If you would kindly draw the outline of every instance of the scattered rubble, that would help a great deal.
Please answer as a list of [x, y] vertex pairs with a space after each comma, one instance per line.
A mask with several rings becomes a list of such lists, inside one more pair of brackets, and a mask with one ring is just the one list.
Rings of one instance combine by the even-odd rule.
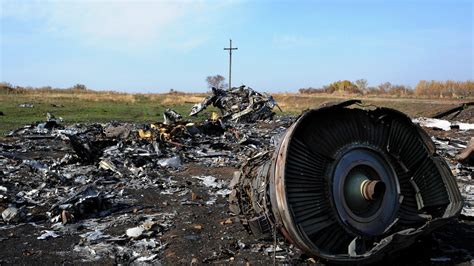
[[421, 117], [419, 118], [413, 119], [413, 122], [418, 124], [423, 127], [425, 127], [448, 131], [452, 129], [457, 129], [465, 131], [468, 130], [474, 130], [474, 124], [458, 122], [457, 121], [451, 122], [451, 121], [432, 118], [425, 118]]
[[50, 230], [44, 230], [42, 235], [37, 238], [37, 239], [41, 240], [45, 240], [51, 238], [56, 238], [60, 236], [55, 232]]
[[460, 160], [460, 155], [463, 157], [468, 154], [473, 142], [471, 137], [471, 142], [463, 141], [462, 139], [433, 136], [432, 138], [439, 152], [447, 161], [450, 167], [452, 173], [456, 176], [457, 184], [458, 186], [464, 201], [464, 205], [462, 210], [461, 215], [467, 217], [471, 217], [468, 219], [474, 219], [474, 165], [470, 164], [468, 160]]
[[175, 123], [181, 120], [182, 118], [182, 116], [180, 114], [173, 110], [169, 108], [167, 108], [164, 113], [163, 116], [163, 123], [167, 125]]
[[180, 156], [173, 156], [175, 157], [166, 158], [158, 160], [158, 164], [163, 167], [168, 167], [177, 169], [181, 167], [182, 165], [182, 160]]
[[[61, 119], [50, 114], [44, 122], [31, 124], [13, 131], [0, 141], [0, 247], [3, 251], [0, 263], [17, 264], [26, 260], [67, 263], [88, 262], [105, 264], [166, 263], [234, 263], [267, 264], [322, 263], [318, 258], [306, 258], [296, 246], [288, 243], [282, 236], [271, 231], [260, 239], [246, 233], [241, 224], [241, 219], [229, 212], [227, 198], [237, 183], [232, 180], [232, 173], [248, 161], [264, 156], [280, 142], [287, 128], [293, 124], [297, 117], [277, 117], [271, 110], [277, 106], [272, 97], [258, 93], [247, 87], [240, 87], [228, 92], [216, 91], [192, 111], [198, 113], [211, 104], [223, 110], [221, 115], [213, 114], [206, 121], [192, 123], [168, 110], [166, 123], [137, 124], [116, 122], [66, 125]], [[454, 128], [449, 131], [429, 131], [440, 154], [447, 159], [465, 201], [461, 219], [472, 220], [474, 192], [472, 178], [473, 167], [457, 160], [456, 156], [467, 147], [473, 131]], [[426, 264], [447, 258], [452, 262], [462, 262], [474, 254], [466, 244], [451, 243], [449, 231], [461, 236], [469, 227], [462, 224], [453, 225], [445, 234], [435, 234], [436, 243], [450, 243], [464, 252], [453, 253], [453, 248], [442, 248], [423, 260]], [[263, 224], [256, 220], [248, 222], [250, 227]]]
[[23, 108], [34, 108], [34, 104], [28, 103], [22, 103], [24, 104], [19, 104], [18, 107]]
[[18, 223], [22, 221], [25, 217], [26, 216], [26, 212], [24, 207], [19, 208], [13, 207], [9, 207], [3, 211], [2, 214], [3, 221], [4, 221], [7, 223]]
[[[198, 123], [183, 121], [175, 115], [169, 116], [168, 123], [134, 124], [113, 122], [104, 124], [75, 124], [66, 126], [51, 114], [47, 114], [47, 120], [12, 131], [0, 144], [0, 210], [2, 214], [0, 230], [13, 230], [32, 223], [40, 225], [34, 237], [38, 240], [66, 239], [72, 235], [79, 237], [80, 241], [74, 244], [72, 256], [84, 261], [102, 261], [113, 256], [125, 263], [162, 261], [167, 243], [159, 237], [175, 226], [176, 213], [164, 213], [155, 207], [161, 204], [155, 201], [144, 204], [137, 204], [141, 199], [133, 194], [139, 191], [152, 189], [159, 198], [167, 198], [165, 208], [195, 208], [199, 206], [223, 208], [228, 192], [227, 183], [213, 176], [190, 176], [186, 179], [176, 179], [176, 174], [186, 170], [190, 164], [199, 165], [205, 168], [226, 167], [238, 167], [248, 156], [269, 145], [292, 121], [291, 117], [270, 122], [273, 128], [257, 127], [246, 124], [224, 123], [217, 117]], [[192, 189], [191, 185], [199, 187], [202, 192]], [[113, 232], [115, 227], [122, 227], [121, 231]], [[174, 203], [175, 196], [183, 198]], [[173, 114], [173, 110], [167, 110], [167, 114]], [[201, 231], [207, 230], [201, 226]]]
[[271, 120], [275, 114], [272, 110], [276, 107], [280, 108], [271, 95], [257, 92], [249, 87], [243, 85], [239, 87], [234, 87], [229, 90], [212, 88], [212, 94], [204, 99], [201, 103], [194, 105], [190, 114], [192, 116], [197, 114], [208, 107], [211, 104], [221, 110], [223, 120], [226, 121], [228, 120], [238, 122], [255, 122], [259, 120]]

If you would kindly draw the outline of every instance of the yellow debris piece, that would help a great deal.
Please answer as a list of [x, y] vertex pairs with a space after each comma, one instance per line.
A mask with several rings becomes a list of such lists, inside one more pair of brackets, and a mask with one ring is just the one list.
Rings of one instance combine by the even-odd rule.
[[139, 133], [139, 137], [142, 138], [152, 138], [152, 132], [150, 131], [146, 131], [141, 129], [137, 132]]
[[211, 120], [216, 121], [219, 119], [219, 116], [217, 112], [212, 112], [211, 115]]
[[159, 135], [159, 139], [162, 141], [166, 141], [170, 140], [170, 134], [168, 133], [160, 133]]

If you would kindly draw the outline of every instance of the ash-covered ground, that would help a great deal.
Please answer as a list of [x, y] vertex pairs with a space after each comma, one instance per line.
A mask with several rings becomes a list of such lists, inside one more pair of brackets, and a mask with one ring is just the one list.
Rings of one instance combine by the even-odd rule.
[[[63, 125], [55, 119], [27, 126], [14, 131], [0, 142], [0, 256], [0, 264], [145, 264], [234, 263], [238, 264], [323, 263], [316, 258], [307, 257], [282, 238], [262, 240], [249, 235], [237, 218], [230, 213], [227, 200], [229, 182], [240, 165], [253, 155], [277, 143], [280, 136], [296, 117], [280, 117], [270, 122], [259, 122], [255, 124], [236, 123], [225, 125], [217, 119], [198, 124], [174, 123], [167, 125], [159, 123], [150, 125], [122, 123]], [[474, 257], [474, 222], [473, 217], [474, 197], [473, 167], [457, 162], [456, 155], [467, 146], [474, 130], [460, 130], [455, 127], [446, 131], [429, 128], [425, 128], [435, 143], [440, 154], [448, 161], [466, 202], [461, 217], [398, 254], [393, 254], [382, 263], [393, 265], [406, 264], [473, 264]], [[469, 114], [454, 118], [467, 124], [474, 122]]]

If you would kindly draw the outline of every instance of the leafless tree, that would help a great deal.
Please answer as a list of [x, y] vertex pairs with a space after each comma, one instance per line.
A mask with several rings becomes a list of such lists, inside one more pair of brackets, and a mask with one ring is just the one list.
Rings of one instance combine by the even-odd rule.
[[208, 76], [206, 79], [209, 89], [210, 88], [214, 87], [220, 89], [225, 89], [227, 86], [226, 82], [225, 84], [225, 79], [223, 76], [219, 75], [216, 75], [212, 76]]
[[367, 80], [365, 79], [359, 79], [355, 81], [355, 83], [359, 90], [363, 92], [366, 92], [368, 84]]
[[378, 86], [380, 91], [382, 92], [380, 93], [385, 93], [391, 90], [392, 86], [393, 85], [389, 82], [384, 82], [386, 83], [383, 83]]

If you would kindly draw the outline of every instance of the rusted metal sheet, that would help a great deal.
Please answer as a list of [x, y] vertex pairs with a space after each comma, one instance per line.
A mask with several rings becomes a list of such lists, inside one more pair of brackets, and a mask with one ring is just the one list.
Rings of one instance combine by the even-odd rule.
[[454, 116], [456, 116], [461, 112], [466, 109], [472, 106], [474, 106], [474, 102], [465, 102], [467, 103], [463, 103], [458, 106], [438, 113], [432, 116], [432, 118], [440, 119], [445, 117], [451, 114], [456, 113]]
[[240, 217], [251, 233], [259, 237], [270, 237], [276, 229], [289, 241], [311, 256], [315, 256], [331, 262], [347, 262], [368, 263], [376, 261], [387, 255], [409, 246], [420, 236], [431, 232], [459, 214], [462, 206], [462, 199], [454, 178], [445, 161], [437, 155], [435, 146], [426, 133], [401, 112], [389, 108], [359, 109], [347, 108], [358, 101], [348, 101], [305, 112], [285, 133], [274, 150], [263, 152], [248, 160], [235, 177], [231, 185], [233, 190], [230, 199], [231, 210]]

